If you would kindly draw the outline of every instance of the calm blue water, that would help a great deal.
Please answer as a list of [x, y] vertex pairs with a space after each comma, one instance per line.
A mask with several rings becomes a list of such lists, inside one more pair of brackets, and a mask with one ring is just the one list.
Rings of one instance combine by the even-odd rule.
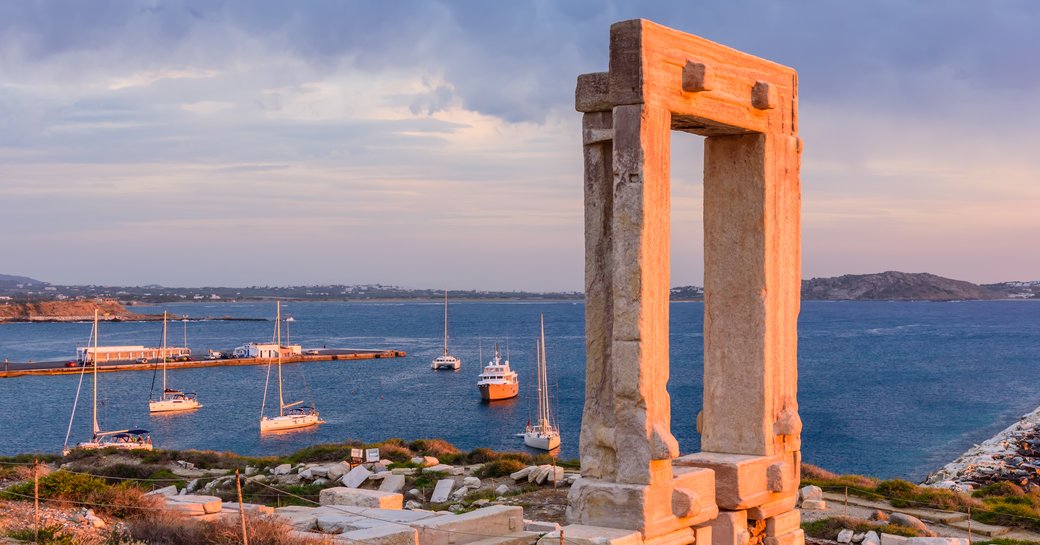
[[[580, 302], [551, 303], [455, 303], [451, 310], [452, 347], [464, 361], [461, 372], [431, 372], [428, 362], [440, 352], [442, 307], [436, 303], [293, 303], [282, 307], [293, 318], [291, 338], [307, 347], [393, 348], [408, 351], [408, 358], [286, 365], [288, 400], [314, 400], [328, 423], [314, 430], [260, 439], [257, 425], [267, 367], [255, 366], [181, 370], [170, 374], [172, 386], [197, 391], [206, 407], [192, 414], [149, 416], [146, 407], [152, 372], [100, 374], [103, 403], [100, 412], [103, 428], [145, 426], [161, 448], [229, 450], [245, 454], [287, 453], [312, 443], [361, 439], [442, 437], [466, 449], [482, 446], [503, 450], [521, 450], [523, 444], [514, 436], [530, 417], [538, 315], [545, 313], [550, 374], [559, 378], [558, 419], [564, 434], [562, 457], [576, 458], [584, 387], [584, 310]], [[1040, 405], [1040, 305], [1029, 302], [902, 303], [805, 302], [800, 319], [800, 397], [805, 460], [837, 471], [920, 478]], [[79, 376], [0, 379], [0, 454], [61, 449]], [[700, 448], [693, 420], [702, 400], [702, 303], [672, 304], [671, 379], [673, 430], [685, 453]], [[0, 356], [16, 361], [69, 358], [89, 337], [90, 324], [0, 324]], [[486, 360], [495, 341], [508, 345], [512, 364], [522, 377], [521, 398], [491, 405], [481, 404], [475, 385], [481, 341]], [[188, 322], [188, 344], [198, 353], [271, 338], [273, 322]], [[274, 304], [169, 304], [169, 311], [196, 316], [270, 317]], [[158, 344], [161, 327], [153, 323], [101, 324], [101, 344]], [[73, 441], [89, 436], [89, 375], [73, 430]], [[182, 323], [171, 326], [171, 338], [180, 340]]]

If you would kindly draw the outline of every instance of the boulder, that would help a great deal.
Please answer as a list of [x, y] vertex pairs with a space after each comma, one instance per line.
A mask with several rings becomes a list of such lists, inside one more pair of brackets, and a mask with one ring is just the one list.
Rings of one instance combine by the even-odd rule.
[[482, 484], [480, 479], [476, 477], [465, 477], [463, 480], [463, 485], [473, 489], [480, 488], [481, 484]]
[[851, 543], [853, 538], [854, 534], [853, 530], [847, 529], [842, 529], [838, 534], [836, 540], [838, 543], [842, 543], [847, 544]]
[[323, 486], [331, 482], [327, 479], [323, 477], [319, 477], [312, 482], [312, 484], [319, 486]]
[[188, 482], [186, 488], [187, 492], [192, 492], [196, 490], [198, 486], [199, 479], [192, 479], [192, 480]]
[[404, 475], [390, 475], [385, 477], [380, 485], [379, 490], [386, 492], [400, 493], [404, 488], [406, 481]]
[[309, 468], [305, 468], [299, 472], [299, 476], [303, 479], [310, 480], [314, 478], [313, 470]]
[[442, 503], [448, 501], [455, 483], [453, 479], [440, 479], [436, 484], [434, 491], [430, 497], [430, 501], [434, 503]]
[[436, 457], [430, 456], [423, 456], [421, 464], [424, 467], [428, 467], [440, 465], [440, 461]]
[[813, 485], [809, 485], [800, 489], [799, 496], [802, 501], [808, 500], [823, 501], [823, 492], [821, 488]]
[[890, 517], [889, 522], [891, 524], [903, 526], [929, 533], [932, 533], [925, 523], [916, 517], [902, 513], [893, 512]]
[[852, 536], [852, 543], [861, 543], [865, 537], [865, 533], [861, 532], [857, 533], [853, 533], [855, 534]]
[[403, 498], [402, 494], [346, 487], [334, 487], [321, 490], [319, 494], [319, 504], [324, 505], [339, 505], [400, 510], [403, 505]]
[[339, 479], [350, 470], [349, 465], [345, 464], [341, 462], [341, 463], [334, 464], [326, 467], [325, 472], [325, 477], [332, 481], [334, 481]]
[[276, 466], [273, 470], [273, 475], [284, 475], [289, 474], [292, 470], [292, 466], [289, 464], [283, 464]]
[[410, 459], [410, 462], [421, 466], [422, 465], [424, 461], [424, 457], [418, 456]]
[[252, 466], [246, 466], [245, 471], [245, 476], [249, 477], [255, 475], [257, 472], [257, 468]]
[[421, 509], [422, 505], [420, 502], [413, 500], [409, 500], [404, 503], [404, 509], [412, 510], [415, 509]]
[[469, 487], [463, 486], [455, 490], [451, 495], [452, 499], [460, 500], [464, 498], [469, 492]]
[[879, 510], [875, 510], [869, 515], [869, 520], [874, 521], [882, 521], [880, 522], [888, 521], [889, 518], [888, 514], [883, 511]]
[[509, 486], [502, 484], [503, 485], [499, 485], [495, 490], [496, 495], [503, 495], [507, 494], [511, 490]]
[[342, 477], [341, 481], [344, 486], [350, 488], [357, 488], [372, 474], [363, 466], [359, 465]]
[[861, 545], [880, 545], [880, 538], [875, 531], [872, 530], [865, 533], [864, 537]]

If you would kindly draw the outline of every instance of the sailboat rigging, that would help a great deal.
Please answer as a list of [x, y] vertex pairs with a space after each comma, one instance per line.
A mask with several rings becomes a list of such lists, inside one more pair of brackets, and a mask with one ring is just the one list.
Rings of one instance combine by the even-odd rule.
[[[149, 409], [150, 413], [184, 411], [197, 409], [202, 407], [194, 392], [185, 392], [167, 387], [167, 312], [164, 311], [163, 319], [162, 360], [162, 392], [159, 399], [149, 399]], [[185, 349], [186, 347], [186, 324], [185, 327]]]
[[557, 448], [560, 444], [560, 431], [553, 421], [549, 399], [549, 386], [547, 376], [547, 363], [544, 332], [544, 314], [541, 318], [541, 328], [540, 339], [537, 343], [537, 364], [538, 382], [537, 387], [538, 409], [538, 420], [533, 426], [529, 421], [523, 433], [525, 445], [536, 449], [549, 450]]
[[[75, 448], [87, 450], [94, 450], [106, 448], [113, 448], [123, 450], [153, 450], [149, 431], [142, 429], [131, 429], [111, 431], [102, 431], [98, 421], [97, 406], [98, 382], [98, 324], [99, 320], [98, 309], [95, 309], [92, 335], [93, 341], [93, 351], [86, 350], [85, 355], [90, 354], [90, 364], [93, 368], [92, 437], [90, 441], [78, 443]], [[81, 379], [77, 392], [69, 429], [63, 449], [63, 453], [67, 455], [71, 452], [68, 442], [82, 383], [82, 375], [85, 371], [86, 361], [84, 361], [84, 368], [81, 372]]]
[[[279, 300], [277, 304], [276, 325], [277, 359], [277, 368], [279, 412], [278, 416], [269, 417], [263, 414], [266, 406], [266, 400], [268, 385], [265, 383], [264, 398], [262, 406], [260, 422], [260, 433], [275, 431], [295, 429], [313, 426], [324, 423], [314, 405], [307, 407], [302, 406], [303, 401], [298, 401], [286, 404], [284, 400], [282, 369], [282, 354], [283, 348], [281, 340], [281, 313]], [[271, 363], [268, 367], [268, 383], [270, 379]]]
[[459, 370], [461, 366], [461, 361], [457, 356], [450, 355], [448, 347], [448, 291], [445, 289], [444, 298], [444, 334], [443, 336], [444, 342], [442, 355], [432, 361], [431, 366], [432, 370]]

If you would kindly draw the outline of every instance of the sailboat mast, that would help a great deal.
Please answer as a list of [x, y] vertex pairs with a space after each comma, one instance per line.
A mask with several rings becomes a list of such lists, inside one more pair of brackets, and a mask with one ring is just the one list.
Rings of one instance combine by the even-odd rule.
[[167, 362], [166, 358], [167, 352], [167, 311], [164, 310], [163, 327], [162, 357], [163, 377], [163, 389], [162, 398], [165, 398], [167, 386]]
[[444, 307], [444, 350], [443, 355], [448, 357], [448, 292], [446, 288], [445, 292]]
[[94, 326], [94, 348], [92, 357], [93, 371], [93, 434], [95, 438], [100, 429], [97, 416], [97, 373], [98, 333], [98, 309], [95, 307]]
[[277, 302], [276, 329], [276, 338], [278, 354], [278, 371], [279, 393], [279, 415], [284, 416], [284, 405], [281, 364], [282, 363], [281, 330], [280, 300]]
[[539, 356], [539, 383], [540, 425], [544, 428], [548, 426], [549, 414], [548, 389], [544, 332], [544, 315], [540, 316], [541, 326]]

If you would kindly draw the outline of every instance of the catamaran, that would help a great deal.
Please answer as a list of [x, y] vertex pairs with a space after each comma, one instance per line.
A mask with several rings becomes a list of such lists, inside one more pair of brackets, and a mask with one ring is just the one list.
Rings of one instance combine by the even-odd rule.
[[[90, 364], [93, 369], [93, 403], [92, 426], [93, 435], [90, 441], [78, 443], [75, 448], [89, 450], [112, 448], [123, 450], [153, 450], [149, 431], [142, 429], [129, 429], [113, 431], [102, 431], [99, 424], [97, 410], [98, 377], [97, 367], [98, 339], [98, 310], [95, 309], [93, 328], [92, 332], [93, 342], [93, 350], [90, 354]], [[64, 455], [68, 455], [71, 451], [68, 445], [77, 406], [86, 366], [85, 364], [81, 371], [80, 381], [76, 396], [63, 450]]]
[[517, 396], [519, 392], [519, 384], [517, 372], [511, 370], [508, 359], [502, 360], [496, 343], [493, 359], [485, 366], [477, 384], [483, 401], [492, 401], [512, 398]]
[[537, 387], [538, 409], [538, 419], [535, 425], [528, 423], [522, 435], [526, 446], [549, 451], [560, 446], [560, 433], [552, 418], [549, 399], [549, 388], [546, 369], [547, 365], [544, 332], [544, 316], [541, 316], [541, 337], [537, 345], [537, 363], [538, 383]]
[[266, 404], [267, 391], [270, 379], [271, 363], [268, 367], [267, 381], [265, 388], [260, 421], [260, 433], [303, 428], [313, 426], [324, 423], [314, 405], [310, 407], [302, 407], [303, 401], [299, 401], [291, 403], [285, 403], [283, 393], [283, 382], [281, 369], [282, 363], [281, 323], [280, 300], [277, 307], [276, 324], [276, 341], [278, 346], [277, 355], [279, 410], [278, 416], [267, 417], [263, 414]]
[[[167, 312], [164, 310], [163, 325], [162, 358], [162, 392], [159, 399], [149, 399], [149, 409], [150, 413], [184, 411], [197, 409], [202, 406], [193, 392], [185, 392], [167, 387]], [[185, 349], [186, 345], [186, 324], [185, 326]]]
[[449, 354], [448, 345], [448, 293], [445, 289], [444, 310], [444, 345], [442, 355], [432, 361], [431, 366], [432, 370], [459, 370], [461, 366], [461, 360], [457, 357]]

